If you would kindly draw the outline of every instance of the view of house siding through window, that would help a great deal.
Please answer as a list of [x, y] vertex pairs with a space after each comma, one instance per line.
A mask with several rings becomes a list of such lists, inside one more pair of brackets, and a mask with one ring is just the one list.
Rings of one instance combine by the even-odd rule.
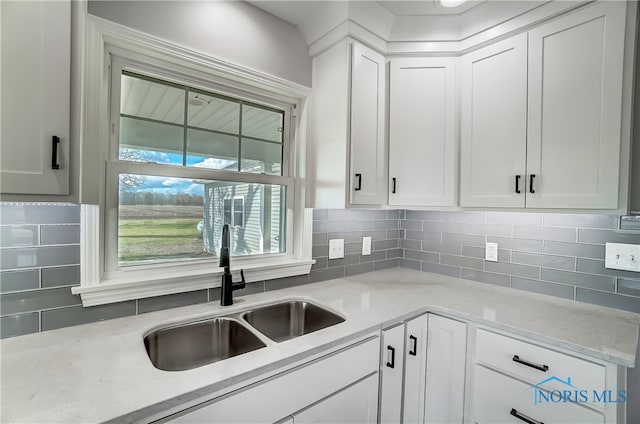
[[[285, 252], [286, 186], [257, 183], [210, 180], [197, 180], [181, 177], [179, 171], [172, 177], [134, 173], [119, 173], [118, 262], [119, 266], [195, 259], [217, 254], [219, 250], [222, 224], [230, 224], [232, 256]], [[224, 96], [125, 72], [121, 80], [120, 124], [118, 161], [153, 163], [166, 165], [168, 169], [179, 169], [183, 167], [199, 167], [233, 172], [282, 175], [284, 112], [267, 107]]]

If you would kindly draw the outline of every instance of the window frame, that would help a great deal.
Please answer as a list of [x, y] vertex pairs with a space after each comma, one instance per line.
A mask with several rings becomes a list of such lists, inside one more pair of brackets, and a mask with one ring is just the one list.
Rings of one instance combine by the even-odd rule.
[[[215, 258], [182, 262], [117, 267], [117, 211], [118, 174], [125, 173], [210, 180], [270, 184], [287, 186], [286, 217], [286, 252], [232, 258], [232, 272], [244, 268], [247, 282], [304, 274], [309, 272], [312, 264], [311, 253], [312, 210], [305, 207], [304, 181], [306, 109], [310, 89], [266, 74], [244, 68], [112, 23], [87, 16], [87, 33], [85, 39], [85, 59], [82, 102], [82, 165], [87, 171], [82, 172], [83, 184], [80, 194], [82, 235], [81, 252], [81, 284], [71, 291], [82, 296], [83, 306], [89, 306], [219, 286], [222, 273]], [[117, 160], [120, 109], [119, 92], [114, 96], [111, 86], [115, 77], [119, 81], [122, 71], [120, 66], [135, 73], [178, 83], [207, 91], [244, 99], [248, 102], [286, 111], [284, 130], [289, 141], [283, 144], [282, 176], [191, 167], [179, 167], [148, 163]]]

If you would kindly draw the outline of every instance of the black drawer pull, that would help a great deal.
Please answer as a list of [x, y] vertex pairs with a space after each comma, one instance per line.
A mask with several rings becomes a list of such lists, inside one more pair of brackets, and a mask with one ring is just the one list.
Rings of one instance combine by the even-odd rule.
[[516, 175], [515, 178], [515, 193], [520, 194], [521, 192], [519, 186], [519, 181], [521, 177], [521, 175]]
[[390, 351], [391, 355], [391, 360], [389, 361], [387, 361], [386, 366], [390, 368], [394, 368], [395, 364], [395, 348], [394, 348], [390, 345], [388, 345], [387, 348]]
[[515, 362], [534, 368], [541, 371], [545, 372], [549, 370], [549, 367], [546, 365], [540, 365], [521, 359], [520, 359], [518, 355], [514, 355], [512, 359]]
[[509, 414], [523, 421], [528, 424], [545, 424], [541, 421], [535, 420], [530, 417], [519, 412], [514, 408], [512, 408]]
[[394, 176], [392, 179], [392, 193], [395, 194], [396, 192], [396, 179]]
[[415, 336], [411, 335], [410, 335], [409, 339], [413, 342], [413, 347], [408, 351], [409, 355], [416, 356], [417, 356], [417, 339]]
[[534, 174], [530, 174], [529, 188], [529, 192], [532, 194], [536, 193], [535, 192], [535, 190], [533, 188], [533, 182], [536, 175]]
[[60, 166], [58, 162], [58, 146], [60, 142], [60, 138], [56, 135], [52, 136], [52, 156], [51, 167], [54, 171], [60, 169]]
[[354, 191], [359, 191], [361, 190], [362, 174], [360, 173], [356, 173], [355, 176], [357, 180], [357, 186], [354, 187]]

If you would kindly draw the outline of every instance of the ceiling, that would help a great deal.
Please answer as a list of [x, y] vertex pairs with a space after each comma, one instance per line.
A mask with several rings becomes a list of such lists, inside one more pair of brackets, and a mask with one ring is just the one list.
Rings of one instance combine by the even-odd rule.
[[[447, 8], [441, 5], [439, 0], [400, 0], [396, 1], [390, 0], [383, 1], [365, 0], [366, 1], [374, 1], [396, 16], [416, 16], [460, 14], [465, 12], [482, 3], [487, 0], [469, 0], [460, 6]], [[275, 16], [296, 26], [309, 16], [321, 5], [328, 1], [308, 0], [247, 0], [247, 2]]]

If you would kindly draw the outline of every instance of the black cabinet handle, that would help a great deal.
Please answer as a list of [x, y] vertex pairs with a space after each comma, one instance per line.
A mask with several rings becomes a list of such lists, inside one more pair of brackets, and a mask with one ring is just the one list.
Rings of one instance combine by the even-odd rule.
[[533, 188], [533, 182], [536, 175], [534, 174], [530, 174], [529, 188], [529, 192], [532, 194], [536, 193], [535, 192], [535, 190]]
[[390, 345], [388, 345], [387, 348], [391, 353], [391, 360], [389, 361], [387, 361], [386, 366], [390, 368], [394, 368], [395, 364], [395, 348], [394, 348]]
[[58, 163], [58, 146], [60, 142], [60, 138], [56, 135], [52, 136], [52, 156], [51, 167], [54, 171], [60, 169], [60, 165]]
[[521, 177], [521, 175], [516, 175], [515, 178], [515, 193], [520, 194], [521, 192], [519, 186], [519, 181]]
[[515, 362], [534, 368], [541, 371], [546, 372], [550, 369], [547, 365], [540, 365], [521, 359], [520, 359], [518, 355], [514, 355], [512, 359]]
[[392, 193], [395, 194], [396, 192], [396, 179], [394, 176], [392, 179]]
[[354, 187], [354, 191], [359, 191], [361, 190], [362, 174], [360, 173], [356, 173], [355, 176], [357, 180], [357, 186]]
[[410, 334], [409, 339], [413, 342], [413, 346], [409, 351], [409, 355], [416, 356], [417, 356], [417, 339], [415, 336], [411, 335]]
[[530, 417], [519, 412], [514, 408], [512, 408], [509, 414], [515, 417], [528, 424], [545, 424], [541, 421], [535, 420]]

